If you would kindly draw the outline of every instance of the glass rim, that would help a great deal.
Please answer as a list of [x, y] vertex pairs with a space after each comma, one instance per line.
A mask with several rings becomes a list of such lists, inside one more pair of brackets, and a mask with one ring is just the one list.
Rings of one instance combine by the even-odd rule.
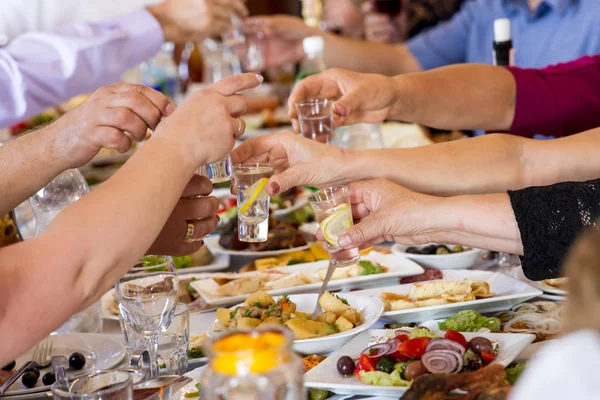
[[[312, 194], [308, 197], [308, 202], [312, 204], [320, 204], [330, 202], [335, 200], [342, 196], [349, 195], [351, 190], [345, 185], [336, 185], [320, 189]], [[341, 189], [342, 193], [338, 196], [334, 196], [328, 199], [320, 200], [316, 198], [317, 194], [322, 193], [327, 193], [327, 191], [333, 192], [337, 190], [337, 189]]]
[[298, 107], [311, 106], [316, 104], [325, 106], [329, 103], [333, 103], [333, 100], [325, 98], [326, 99], [320, 99], [316, 98], [314, 99], [308, 99], [298, 102], [295, 103], [295, 106]]
[[[57, 396], [64, 398], [79, 399], [96, 398], [111, 394], [122, 390], [128, 386], [133, 386], [133, 380], [131, 374], [117, 369], [118, 370], [98, 370], [71, 377], [65, 377], [60, 380], [55, 382], [51, 387], [51, 392]], [[73, 384], [80, 379], [86, 378], [90, 378], [101, 375], [108, 375], [110, 374], [123, 375], [127, 378], [123, 381], [118, 383], [112, 384], [107, 388], [96, 391], [83, 393], [73, 393], [69, 391]], [[66, 386], [67, 390], [62, 388]]]
[[274, 165], [269, 163], [251, 163], [247, 164], [233, 164], [232, 167], [233, 171], [242, 170], [245, 168], [269, 168], [274, 169]]
[[148, 269], [152, 269], [159, 268], [168, 264], [173, 264], [173, 259], [171, 256], [161, 255], [146, 255], [138, 260], [138, 264], [135, 265], [137, 265], [141, 262], [142, 262], [145, 257], [159, 257], [165, 259], [165, 261], [159, 264], [151, 265], [152, 266], [135, 266], [129, 269], [127, 273], [128, 274], [133, 274], [147, 271]]

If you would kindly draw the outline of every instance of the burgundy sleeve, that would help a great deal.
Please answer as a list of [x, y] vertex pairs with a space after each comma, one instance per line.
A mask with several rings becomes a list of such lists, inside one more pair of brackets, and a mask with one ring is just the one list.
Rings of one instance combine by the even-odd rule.
[[528, 137], [538, 134], [560, 137], [577, 133], [594, 128], [600, 127], [600, 56], [591, 57], [587, 56], [568, 63], [560, 64], [542, 69], [524, 69], [513, 67], [507, 67], [515, 78], [517, 91], [515, 116], [509, 132], [516, 135]]

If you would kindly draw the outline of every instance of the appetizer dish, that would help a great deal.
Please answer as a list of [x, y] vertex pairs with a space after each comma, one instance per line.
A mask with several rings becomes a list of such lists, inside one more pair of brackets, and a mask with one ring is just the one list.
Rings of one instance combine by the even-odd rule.
[[565, 309], [563, 305], [548, 301], [538, 301], [534, 302], [517, 304], [507, 311], [496, 314], [501, 322], [501, 331], [508, 333], [530, 333], [536, 335], [535, 343], [555, 338], [562, 330], [563, 313]]
[[187, 353], [189, 361], [190, 360], [205, 358], [206, 356], [203, 351], [202, 347], [208, 339], [208, 337], [205, 333], [201, 335], [191, 337]]
[[407, 295], [385, 292], [381, 294], [381, 298], [384, 302], [386, 311], [392, 311], [431, 306], [462, 302], [474, 300], [481, 298], [489, 298], [495, 296], [490, 290], [490, 286], [487, 282], [475, 280], [465, 280], [460, 281], [446, 280], [431, 281], [415, 283], [411, 286]]
[[410, 254], [433, 255], [440, 255], [447, 254], [460, 253], [471, 250], [471, 248], [458, 245], [427, 245], [421, 248], [414, 246], [406, 247], [405, 252]]
[[296, 305], [286, 295], [276, 300], [264, 291], [257, 291], [248, 297], [243, 305], [230, 309], [224, 308], [216, 310], [218, 323], [213, 327], [213, 331], [224, 331], [238, 329], [251, 329], [259, 327], [278, 326], [284, 326], [292, 331], [295, 340], [312, 339], [350, 330], [362, 323], [362, 315], [355, 309], [350, 306], [346, 300], [326, 292], [318, 301], [324, 311], [320, 316], [313, 320], [308, 312], [302, 312], [296, 309]]
[[405, 246], [398, 244], [392, 245], [392, 252], [403, 255], [418, 262], [423, 266], [428, 268], [443, 269], [465, 269], [470, 267], [477, 263], [481, 258], [484, 251], [477, 249], [466, 247], [460, 245], [444, 244], [428, 244], [420, 246]]
[[310, 355], [303, 357], [303, 361], [305, 370], [305, 372], [308, 372], [319, 364], [326, 359], [326, 356], [314, 355], [315, 354], [311, 355]]
[[310, 246], [308, 250], [295, 251], [286, 253], [275, 257], [260, 258], [247, 265], [240, 270], [244, 272], [255, 271], [263, 271], [274, 268], [289, 266], [329, 259], [329, 253], [326, 251], [321, 243], [315, 243]]

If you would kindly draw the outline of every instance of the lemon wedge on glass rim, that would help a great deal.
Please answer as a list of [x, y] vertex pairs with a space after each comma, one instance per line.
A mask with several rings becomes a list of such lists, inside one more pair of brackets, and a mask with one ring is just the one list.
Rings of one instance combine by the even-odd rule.
[[268, 178], [262, 178], [246, 190], [251, 191], [251, 195], [242, 204], [239, 209], [239, 212], [242, 214], [246, 213], [250, 208], [253, 202], [259, 199], [259, 197], [264, 191], [264, 195], [267, 195], [265, 188]]
[[339, 206], [335, 213], [326, 218], [320, 223], [320, 227], [327, 242], [332, 246], [339, 247], [338, 241], [340, 236], [349, 228], [353, 225], [351, 209], [347, 203], [344, 203]]

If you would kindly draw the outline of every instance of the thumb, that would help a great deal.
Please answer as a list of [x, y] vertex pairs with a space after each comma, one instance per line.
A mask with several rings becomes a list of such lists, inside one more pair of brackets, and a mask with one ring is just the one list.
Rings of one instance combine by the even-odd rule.
[[269, 180], [267, 188], [269, 195], [276, 195], [280, 193], [288, 190], [294, 187], [304, 185], [308, 183], [306, 178], [308, 175], [305, 170], [304, 174], [299, 168], [291, 167], [278, 174], [273, 175]]
[[352, 226], [340, 237], [338, 242], [341, 248], [350, 248], [359, 247], [364, 244], [369, 242], [374, 239], [384, 236], [383, 221], [378, 218], [376, 214], [371, 215], [362, 219], [360, 223]]
[[333, 112], [337, 115], [343, 120], [349, 118], [353, 112], [357, 112], [360, 111], [361, 105], [361, 98], [358, 93], [354, 91], [350, 91], [340, 97], [333, 105]]

